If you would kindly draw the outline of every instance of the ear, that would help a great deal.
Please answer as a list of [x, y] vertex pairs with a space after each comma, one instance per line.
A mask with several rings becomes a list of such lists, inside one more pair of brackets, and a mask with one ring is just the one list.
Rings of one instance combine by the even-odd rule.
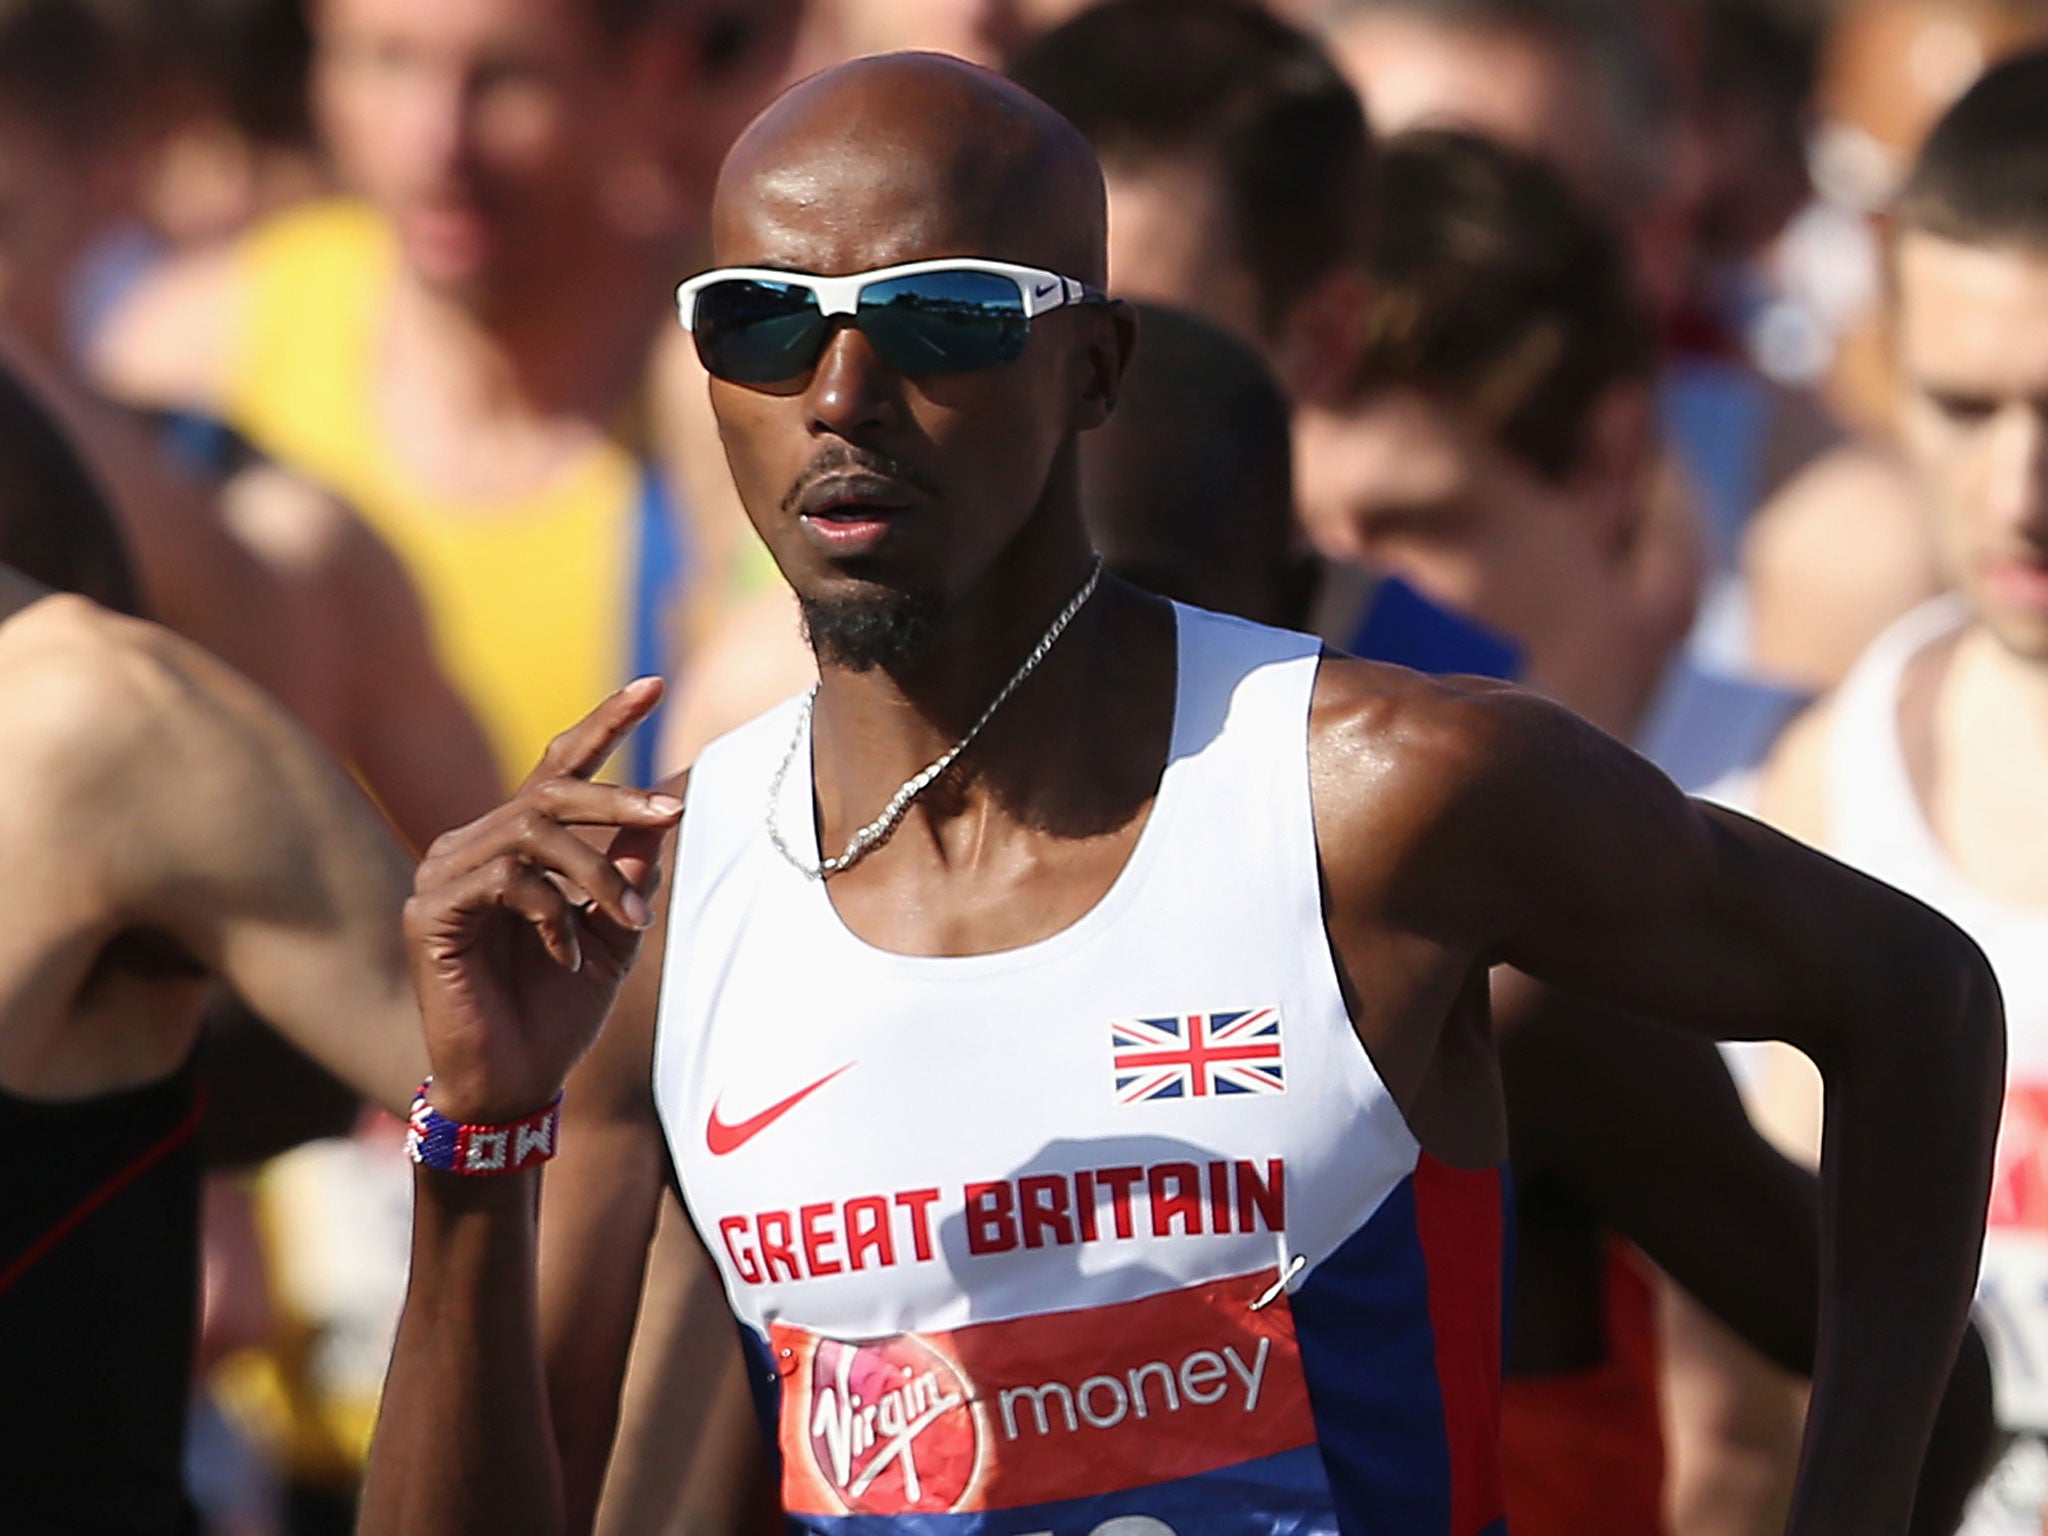
[[1373, 296], [1370, 277], [1362, 267], [1347, 265], [1326, 275], [1296, 302], [1284, 321], [1270, 358], [1281, 387], [1296, 404], [1337, 405], [1350, 387], [1362, 349]]
[[1122, 380], [1138, 340], [1138, 317], [1136, 309], [1126, 301], [1115, 299], [1098, 308], [1085, 345], [1076, 350], [1075, 361], [1080, 376], [1077, 381], [1075, 429], [1087, 431], [1105, 424], [1113, 413], [1120, 393]]
[[1601, 510], [1603, 543], [1616, 559], [1626, 558], [1639, 540], [1652, 497], [1650, 481], [1656, 453], [1656, 406], [1652, 386], [1646, 381], [1629, 381], [1610, 386], [1594, 403], [1587, 417], [1582, 461], [1573, 478]]

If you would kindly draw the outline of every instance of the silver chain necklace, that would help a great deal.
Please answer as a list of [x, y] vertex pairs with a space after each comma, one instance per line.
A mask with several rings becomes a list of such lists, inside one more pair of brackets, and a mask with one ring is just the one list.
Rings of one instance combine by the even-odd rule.
[[998, 710], [1042, 661], [1070, 623], [1096, 591], [1104, 568], [1098, 556], [1086, 580], [1051, 623], [1034, 648], [960, 740], [917, 774], [906, 780], [875, 819], [855, 832], [840, 855], [824, 858], [815, 866], [806, 863], [785, 841], [778, 824], [778, 810], [785, 781], [806, 736], [820, 685], [814, 683], [801, 704], [792, 740], [769, 785], [766, 812], [766, 833], [777, 852], [806, 879], [819, 880], [852, 866], [890, 836], [913, 801], [951, 766], [975, 739]]

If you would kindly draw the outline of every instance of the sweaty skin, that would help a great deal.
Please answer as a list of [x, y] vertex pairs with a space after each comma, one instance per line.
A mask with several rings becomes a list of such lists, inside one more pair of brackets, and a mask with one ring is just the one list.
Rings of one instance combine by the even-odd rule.
[[[1561, 710], [1508, 688], [1440, 684], [1392, 668], [1328, 658], [1310, 711], [1310, 773], [1330, 937], [1361, 1042], [1426, 1150], [1459, 1167], [1497, 1162], [1506, 1140], [1485, 983], [1495, 961], [1705, 1035], [1790, 1038], [1827, 1065], [1842, 1094], [1826, 1172], [1829, 1295], [1795, 1533], [1903, 1530], [1922, 1444], [1967, 1316], [2003, 1061], [1997, 993], [1973, 946], [1922, 908], [1747, 821], [1688, 801], [1646, 763]], [[561, 1156], [538, 1201], [536, 1177], [420, 1176], [411, 1285], [365, 1494], [363, 1531], [561, 1531], [587, 1528], [612, 1427], [640, 1272], [666, 1164], [648, 1082], [659, 954], [633, 966], [685, 782], [657, 796], [590, 784], [588, 774], [659, 693], [647, 682], [623, 691], [562, 737], [509, 805], [434, 846], [406, 916], [441, 1112], [471, 1122], [515, 1119], [549, 1100], [578, 1060]], [[910, 380], [884, 369], [857, 330], [837, 331], [809, 376], [780, 394], [714, 383], [711, 393], [742, 499], [788, 580], [810, 599], [912, 589], [940, 599], [934, 644], [894, 670], [824, 669], [815, 720], [814, 779], [821, 846], [838, 847], [912, 773], [959, 737], [1088, 571], [1075, 468], [1075, 435], [1107, 418], [1133, 336], [1123, 309], [1095, 305], [1046, 316], [1016, 363], [978, 373]], [[1110, 580], [947, 780], [917, 801], [893, 837], [826, 888], [843, 922], [871, 945], [915, 955], [968, 955], [1015, 948], [1067, 927], [1100, 899], [1127, 859], [1163, 773], [1173, 696], [1173, 623], [1163, 603]], [[806, 81], [757, 121], [729, 159], [714, 213], [717, 262], [840, 273], [942, 254], [992, 255], [1100, 278], [1100, 177], [1067, 126], [997, 79], [951, 60], [907, 55], [860, 62]], [[812, 523], [840, 498], [887, 525], [858, 556], [839, 555]], [[809, 466], [853, 447], [910, 464], [920, 485], [883, 472], [819, 480]], [[570, 828], [613, 829], [601, 855]]]

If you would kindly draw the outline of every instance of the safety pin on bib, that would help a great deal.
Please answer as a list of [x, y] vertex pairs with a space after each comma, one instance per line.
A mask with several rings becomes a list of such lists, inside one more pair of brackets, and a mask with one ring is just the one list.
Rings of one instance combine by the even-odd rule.
[[1289, 1281], [1306, 1267], [1306, 1256], [1297, 1254], [1270, 1287], [1250, 1304], [1249, 1310], [1256, 1312], [1265, 1308], [1278, 1299], [1285, 1291]]

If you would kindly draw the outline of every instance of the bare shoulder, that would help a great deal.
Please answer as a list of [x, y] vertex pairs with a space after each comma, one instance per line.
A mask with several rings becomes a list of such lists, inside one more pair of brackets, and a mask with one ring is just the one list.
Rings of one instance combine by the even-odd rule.
[[160, 626], [112, 614], [80, 598], [60, 594], [40, 599], [0, 624], [0, 735], [11, 747], [4, 770], [11, 804], [47, 834], [60, 829], [73, 867], [95, 869], [110, 897], [140, 910], [180, 862], [194, 873], [189, 850], [207, 845], [200, 827], [216, 824], [223, 813], [260, 821], [261, 776], [251, 771], [248, 735], [212, 676], [227, 670]]
[[1485, 945], [1519, 924], [1534, 893], [1561, 888], [1567, 869], [1645, 867], [1645, 838], [1688, 838], [1704, 831], [1685, 798], [1658, 770], [1625, 746], [1556, 704], [1509, 684], [1469, 678], [1432, 678], [1362, 661], [1325, 659], [1311, 712], [1311, 769], [1318, 845], [1334, 909], [1368, 900], [1379, 914], [1452, 943]]
[[163, 745], [164, 726], [177, 718], [176, 702], [185, 688], [178, 652], [187, 648], [159, 626], [116, 615], [80, 597], [56, 593], [31, 602], [0, 623], [0, 732], [17, 750], [17, 759], [56, 770], [63, 782], [100, 790], [133, 773], [139, 756]]
[[1568, 774], [1606, 738], [1568, 712], [1519, 687], [1486, 679], [1428, 676], [1376, 663], [1326, 656], [1319, 670], [1309, 724], [1319, 835], [1341, 831], [1360, 818], [1384, 838], [1389, 820], [1415, 834], [1425, 834], [1449, 816], [1487, 807], [1509, 790], [1519, 799], [1532, 779]]
[[1887, 623], [1939, 589], [1937, 564], [1923, 502], [1905, 466], [1885, 451], [1847, 443], [1821, 455], [1764, 503], [1745, 535], [1742, 560], [1753, 594], [1755, 660], [1767, 670], [1822, 686], [1840, 679], [1863, 648]]
[[217, 409], [225, 402], [232, 349], [241, 319], [247, 282], [239, 248], [231, 246], [180, 256], [145, 278], [110, 316], [92, 342], [87, 364], [100, 386], [119, 399], [147, 407]]
[[[0, 625], [0, 736], [34, 746], [20, 757], [41, 766], [54, 801], [72, 805], [107, 827], [140, 826], [149, 834], [130, 845], [136, 859], [150, 847], [177, 858], [203, 839], [226, 859], [259, 859], [280, 840], [304, 840], [325, 819], [360, 814], [346, 781], [279, 706], [225, 664], [160, 625], [116, 615], [78, 598], [58, 594], [36, 601]], [[211, 832], [234, 828], [236, 836], [213, 841]]]

